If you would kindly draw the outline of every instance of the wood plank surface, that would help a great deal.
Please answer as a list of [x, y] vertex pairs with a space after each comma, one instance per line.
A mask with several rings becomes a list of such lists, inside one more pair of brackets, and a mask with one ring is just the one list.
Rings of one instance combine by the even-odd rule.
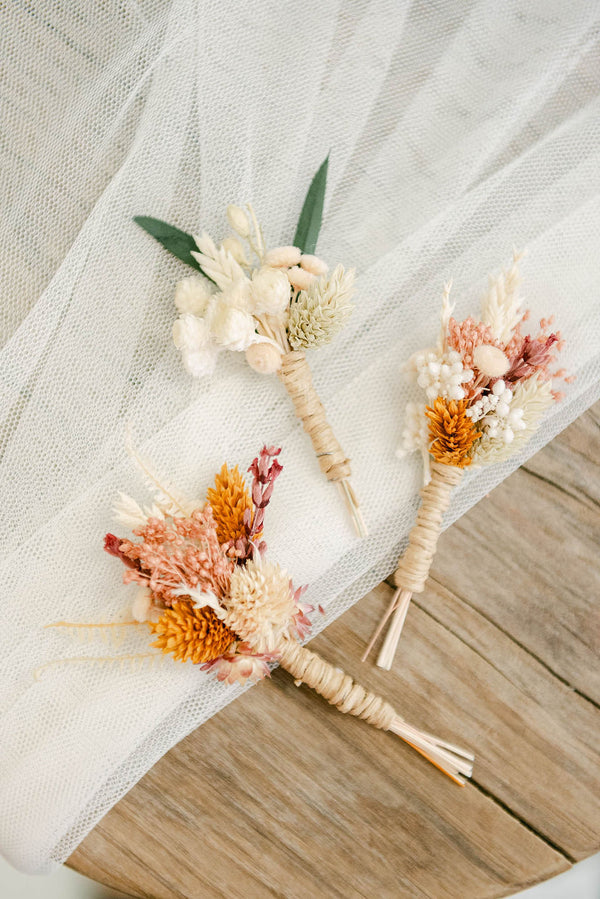
[[443, 534], [427, 590], [412, 603], [393, 672], [383, 672], [357, 660], [392, 591], [386, 583], [379, 586], [310, 644], [391, 701], [409, 721], [476, 750], [474, 779], [461, 790], [393, 736], [343, 716], [279, 671], [236, 701], [171, 750], [94, 829], [69, 860], [74, 868], [128, 895], [156, 899], [220, 897], [301, 897], [475, 899], [505, 896], [554, 875], [600, 848], [600, 686], [598, 597], [600, 582], [597, 547], [600, 542], [599, 405], [591, 410]]

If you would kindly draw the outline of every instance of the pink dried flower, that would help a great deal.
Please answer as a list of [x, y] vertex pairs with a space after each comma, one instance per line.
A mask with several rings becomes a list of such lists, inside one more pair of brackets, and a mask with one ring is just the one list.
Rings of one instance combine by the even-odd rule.
[[517, 351], [511, 359], [511, 365], [504, 377], [505, 383], [514, 383], [536, 375], [542, 380], [549, 380], [552, 376], [548, 368], [556, 362], [556, 353], [560, 339], [560, 334], [551, 334], [546, 336], [542, 333], [536, 338], [527, 335], [523, 338]]
[[503, 346], [494, 336], [491, 327], [470, 317], [461, 322], [457, 322], [455, 318], [450, 318], [448, 328], [448, 344], [460, 354], [464, 368], [469, 369], [474, 369], [473, 350], [479, 345], [486, 344], [495, 346], [503, 350]]
[[278, 657], [276, 653], [263, 653], [259, 654], [253, 653], [252, 649], [248, 643], [238, 643], [233, 651], [206, 663], [201, 666], [202, 670], [211, 671], [216, 675], [217, 680], [232, 685], [237, 682], [243, 685], [248, 681], [254, 684], [266, 676], [270, 676], [269, 662], [275, 661]]
[[250, 539], [263, 532], [264, 512], [272, 496], [275, 481], [284, 467], [275, 459], [281, 452], [280, 448], [264, 446], [259, 455], [253, 461], [247, 471], [253, 475], [252, 489], [251, 493], [255, 510], [252, 522], [248, 522]]
[[139, 543], [126, 540], [119, 545], [124, 563], [134, 565], [124, 575], [124, 583], [137, 582], [149, 587], [156, 598], [168, 606], [182, 598], [180, 591], [182, 585], [221, 597], [227, 592], [235, 562], [219, 544], [211, 507], [207, 504], [203, 508], [195, 510], [188, 518], [163, 519], [149, 518], [147, 525], [133, 532], [143, 540]]

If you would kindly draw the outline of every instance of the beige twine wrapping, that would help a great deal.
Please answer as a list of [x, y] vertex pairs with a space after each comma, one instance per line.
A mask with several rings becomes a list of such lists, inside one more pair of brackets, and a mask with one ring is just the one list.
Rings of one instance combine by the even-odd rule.
[[281, 655], [280, 663], [294, 678], [298, 685], [302, 682], [312, 688], [340, 711], [361, 718], [373, 726], [388, 731], [397, 716], [392, 706], [380, 697], [368, 691], [356, 682], [348, 675], [324, 660], [319, 655], [290, 639], [282, 642], [278, 648]]
[[408, 547], [398, 566], [394, 575], [394, 582], [397, 586], [414, 593], [423, 592], [435, 553], [444, 515], [449, 506], [453, 488], [459, 484], [463, 474], [463, 469], [434, 462], [431, 466], [431, 480], [420, 492], [422, 502], [417, 517], [417, 521], [410, 534]]
[[309, 435], [321, 469], [330, 481], [343, 481], [351, 476], [350, 460], [346, 456], [336, 438], [326, 418], [324, 408], [314, 388], [311, 372], [303, 352], [299, 351], [291, 351], [283, 355], [279, 374], [293, 402], [296, 415], [302, 422], [305, 430]]

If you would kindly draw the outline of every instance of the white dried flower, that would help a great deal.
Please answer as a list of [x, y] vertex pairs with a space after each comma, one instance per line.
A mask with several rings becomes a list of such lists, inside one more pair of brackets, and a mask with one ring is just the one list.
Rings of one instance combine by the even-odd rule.
[[288, 309], [290, 301], [290, 284], [284, 272], [268, 266], [264, 266], [253, 273], [251, 287], [252, 311], [256, 314], [279, 315]]
[[473, 377], [472, 370], [464, 368], [460, 354], [454, 350], [441, 351], [434, 349], [419, 352], [413, 355], [407, 365], [408, 369], [416, 373], [418, 385], [424, 389], [428, 400], [432, 402], [438, 397], [456, 400], [464, 399], [465, 392], [461, 385], [470, 381]]
[[302, 269], [316, 276], [320, 277], [326, 275], [328, 270], [328, 267], [326, 263], [318, 257], [310, 254], [303, 254], [300, 260], [300, 265]]
[[214, 370], [219, 352], [219, 348], [212, 342], [201, 349], [195, 350], [190, 350], [186, 349], [182, 350], [182, 360], [185, 368], [193, 377], [200, 378], [210, 375]]
[[292, 624], [296, 608], [290, 587], [290, 576], [277, 565], [270, 562], [249, 560], [245, 566], [236, 566], [231, 578], [228, 597], [224, 601], [226, 612], [223, 620], [241, 639], [247, 641], [255, 652], [261, 653], [273, 651], [283, 638], [287, 637]]
[[510, 361], [501, 349], [491, 344], [480, 344], [474, 348], [472, 356], [475, 368], [490, 378], [500, 378], [507, 372], [510, 366]]
[[230, 204], [227, 208], [226, 213], [228, 221], [232, 229], [243, 238], [247, 238], [250, 233], [250, 225], [245, 211], [241, 207]]
[[236, 280], [231, 284], [218, 295], [218, 302], [224, 305], [230, 306], [248, 312], [252, 312], [253, 302], [251, 292], [251, 282], [246, 278]]
[[197, 315], [202, 315], [206, 310], [211, 294], [211, 292], [205, 280], [196, 276], [192, 276], [179, 281], [176, 286], [174, 302], [176, 307], [180, 313], [189, 313]]
[[211, 341], [210, 329], [206, 320], [190, 313], [184, 313], [174, 322], [172, 332], [175, 345], [180, 350], [198, 351], [207, 346]]
[[287, 276], [291, 285], [298, 290], [308, 290], [315, 278], [316, 277], [298, 266], [295, 266], [287, 270]]
[[267, 252], [264, 258], [264, 264], [271, 267], [278, 268], [285, 268], [300, 264], [301, 252], [299, 248], [292, 246], [285, 246], [272, 249]]
[[207, 315], [207, 319], [214, 341], [223, 348], [235, 351], [243, 351], [256, 341], [257, 336], [255, 328], [255, 320], [249, 313], [241, 309], [219, 302], [218, 296], [211, 301]]
[[342, 265], [338, 265], [330, 277], [313, 278], [308, 290], [300, 292], [297, 298], [291, 304], [288, 322], [288, 336], [291, 346], [295, 349], [315, 347], [328, 343], [343, 326], [351, 314], [353, 307], [350, 301], [354, 291], [354, 270], [345, 271]]
[[247, 266], [249, 263], [244, 248], [238, 239], [234, 237], [227, 237], [222, 243], [221, 247], [227, 252], [241, 265]]
[[271, 342], [254, 343], [246, 349], [246, 359], [251, 368], [259, 373], [268, 374], [278, 371], [281, 367], [282, 355], [281, 351]]

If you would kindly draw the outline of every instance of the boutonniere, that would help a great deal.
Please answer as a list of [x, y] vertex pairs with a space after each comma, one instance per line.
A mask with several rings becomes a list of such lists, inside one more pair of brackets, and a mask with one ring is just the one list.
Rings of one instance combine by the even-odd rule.
[[250, 368], [264, 375], [277, 374], [290, 396], [296, 414], [310, 438], [322, 472], [339, 487], [360, 537], [368, 533], [351, 482], [351, 464], [336, 438], [314, 386], [305, 352], [329, 343], [351, 315], [355, 273], [338, 264], [331, 272], [326, 263], [314, 255], [321, 225], [328, 170], [328, 157], [317, 171], [306, 196], [292, 245], [268, 249], [253, 207], [227, 206], [227, 217], [232, 233], [218, 244], [205, 232], [193, 236], [155, 218], [135, 217], [136, 222], [178, 258], [196, 270], [196, 275], [181, 280], [175, 287], [175, 305], [179, 314], [173, 326], [173, 339], [191, 376], [203, 377], [213, 373], [220, 354], [226, 351], [243, 353]]
[[266, 556], [265, 512], [280, 472], [279, 449], [265, 446], [249, 467], [250, 486], [238, 469], [223, 465], [204, 501], [186, 501], [173, 486], [162, 482], [146, 459], [136, 458], [153, 494], [152, 505], [143, 508], [132, 498], [121, 494], [115, 511], [120, 525], [132, 530], [130, 538], [107, 533], [104, 548], [124, 565], [124, 582], [136, 586], [129, 619], [118, 622], [96, 623], [55, 622], [47, 627], [68, 629], [80, 636], [84, 632], [147, 628], [148, 648], [136, 655], [58, 661], [140, 663], [162, 657], [193, 665], [227, 685], [256, 682], [269, 675], [272, 665], [279, 664], [290, 673], [299, 687], [304, 682], [342, 712], [357, 716], [374, 726], [397, 735], [460, 785], [472, 772], [473, 755], [408, 724], [384, 699], [375, 695], [301, 643], [309, 633], [314, 607], [304, 599], [304, 588], [296, 588], [284, 569]]
[[425, 484], [420, 493], [421, 505], [404, 554], [399, 561], [394, 577], [397, 590], [363, 657], [364, 661], [386, 623], [391, 621], [377, 661], [378, 666], [387, 669], [391, 667], [412, 595], [423, 591], [435, 553], [444, 515], [449, 506], [453, 490], [459, 485], [466, 470], [505, 461], [524, 447], [538, 428], [547, 408], [564, 396], [552, 386], [555, 379], [571, 380], [555, 364], [563, 343], [560, 333], [552, 329], [553, 317], [542, 319], [533, 334], [522, 333], [530, 312], [522, 310], [518, 293], [520, 256], [515, 254], [511, 267], [493, 280], [483, 301], [479, 320], [470, 317], [460, 322], [453, 317], [454, 306], [449, 301], [450, 285], [445, 288], [442, 306], [440, 333], [436, 345], [413, 355], [407, 366], [425, 395], [422, 402], [407, 404], [402, 446], [399, 455], [418, 450], [423, 458]]

